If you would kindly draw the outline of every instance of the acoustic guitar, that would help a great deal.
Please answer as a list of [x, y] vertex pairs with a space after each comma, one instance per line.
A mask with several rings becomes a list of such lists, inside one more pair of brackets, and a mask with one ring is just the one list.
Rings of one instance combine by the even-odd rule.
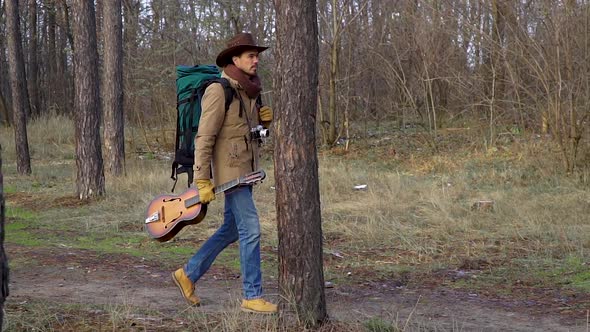
[[[200, 202], [198, 190], [195, 186], [191, 186], [186, 191], [179, 195], [166, 194], [158, 196], [149, 203], [145, 221], [145, 227], [148, 233], [152, 238], [162, 242], [170, 241], [181, 229], [187, 225], [197, 224], [203, 220], [207, 211], [207, 205]], [[263, 180], [267, 176], [263, 170], [258, 170], [237, 179], [215, 187], [213, 193], [218, 194], [241, 185], [250, 185], [255, 184]]]

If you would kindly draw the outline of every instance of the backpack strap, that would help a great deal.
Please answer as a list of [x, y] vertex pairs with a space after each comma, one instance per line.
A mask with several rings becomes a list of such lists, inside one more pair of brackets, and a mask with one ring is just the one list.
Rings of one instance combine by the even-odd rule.
[[216, 78], [205, 81], [201, 86], [198, 94], [199, 102], [202, 102], [202, 98], [204, 95], [206, 88], [213, 83], [217, 83], [221, 84], [224, 90], [225, 98], [225, 111], [227, 112], [234, 98], [235, 92], [228, 79], [224, 78]]
[[[200, 105], [203, 96], [207, 87], [213, 83], [220, 83], [224, 89], [225, 101], [225, 111], [228, 111], [236, 93], [227, 78], [213, 78], [215, 79], [206, 80], [197, 87], [192, 90], [190, 97], [178, 101], [177, 106], [177, 117], [176, 140], [175, 152], [178, 153], [179, 149], [189, 150], [191, 142], [190, 141], [193, 124], [195, 123], [194, 115], [189, 111], [185, 116], [184, 123], [189, 124], [184, 132], [181, 132], [179, 114], [178, 110], [180, 106], [186, 103], [190, 103], [189, 109], [194, 109], [194, 105], [197, 101]], [[175, 180], [171, 191], [173, 192], [177, 183], [177, 175], [181, 173], [187, 173], [188, 179], [188, 186], [189, 188], [194, 179], [194, 171], [192, 165], [180, 165], [175, 157], [175, 160], [172, 165], [172, 170], [171, 179]], [[183, 146], [179, 146], [180, 136], [184, 136]]]

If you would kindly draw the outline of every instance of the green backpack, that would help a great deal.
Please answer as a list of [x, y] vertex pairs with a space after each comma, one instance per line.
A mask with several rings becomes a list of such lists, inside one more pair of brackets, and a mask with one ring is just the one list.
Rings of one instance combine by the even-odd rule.
[[234, 96], [234, 91], [227, 79], [221, 77], [221, 73], [216, 65], [198, 65], [194, 66], [176, 66], [177, 77], [176, 81], [177, 101], [177, 120], [175, 146], [175, 156], [172, 166], [172, 173], [171, 177], [174, 181], [174, 185], [171, 191], [174, 191], [177, 181], [177, 174], [187, 173], [189, 187], [193, 181], [194, 173], [193, 169], [195, 150], [194, 141], [197, 133], [202, 110], [201, 105], [202, 98], [205, 91], [208, 86], [213, 83], [219, 83], [223, 86], [225, 93], [225, 110], [228, 110]]

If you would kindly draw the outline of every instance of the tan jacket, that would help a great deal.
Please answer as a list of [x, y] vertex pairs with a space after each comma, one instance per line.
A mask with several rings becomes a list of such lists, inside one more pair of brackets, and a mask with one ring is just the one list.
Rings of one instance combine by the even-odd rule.
[[225, 110], [225, 99], [224, 90], [221, 84], [211, 84], [205, 91], [202, 101], [202, 112], [197, 135], [195, 139], [195, 179], [207, 179], [212, 178], [215, 186], [226, 183], [258, 169], [259, 142], [250, 140], [250, 128], [254, 127], [259, 124], [258, 108], [256, 106], [255, 99], [250, 99], [237, 81], [227, 76], [224, 71], [222, 77], [227, 78], [234, 89], [242, 98], [246, 110], [240, 118], [240, 100], [236, 94], [227, 112]]

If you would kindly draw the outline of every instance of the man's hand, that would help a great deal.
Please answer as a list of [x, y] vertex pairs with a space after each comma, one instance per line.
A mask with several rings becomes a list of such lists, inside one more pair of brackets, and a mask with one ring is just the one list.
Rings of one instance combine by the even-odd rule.
[[196, 185], [199, 193], [200, 201], [202, 204], [206, 204], [214, 200], [215, 199], [215, 195], [213, 189], [214, 189], [213, 184], [212, 184], [210, 179], [197, 179], [196, 181]]
[[270, 123], [273, 119], [273, 113], [272, 109], [268, 106], [262, 106], [259, 111], [259, 117], [261, 122]]

